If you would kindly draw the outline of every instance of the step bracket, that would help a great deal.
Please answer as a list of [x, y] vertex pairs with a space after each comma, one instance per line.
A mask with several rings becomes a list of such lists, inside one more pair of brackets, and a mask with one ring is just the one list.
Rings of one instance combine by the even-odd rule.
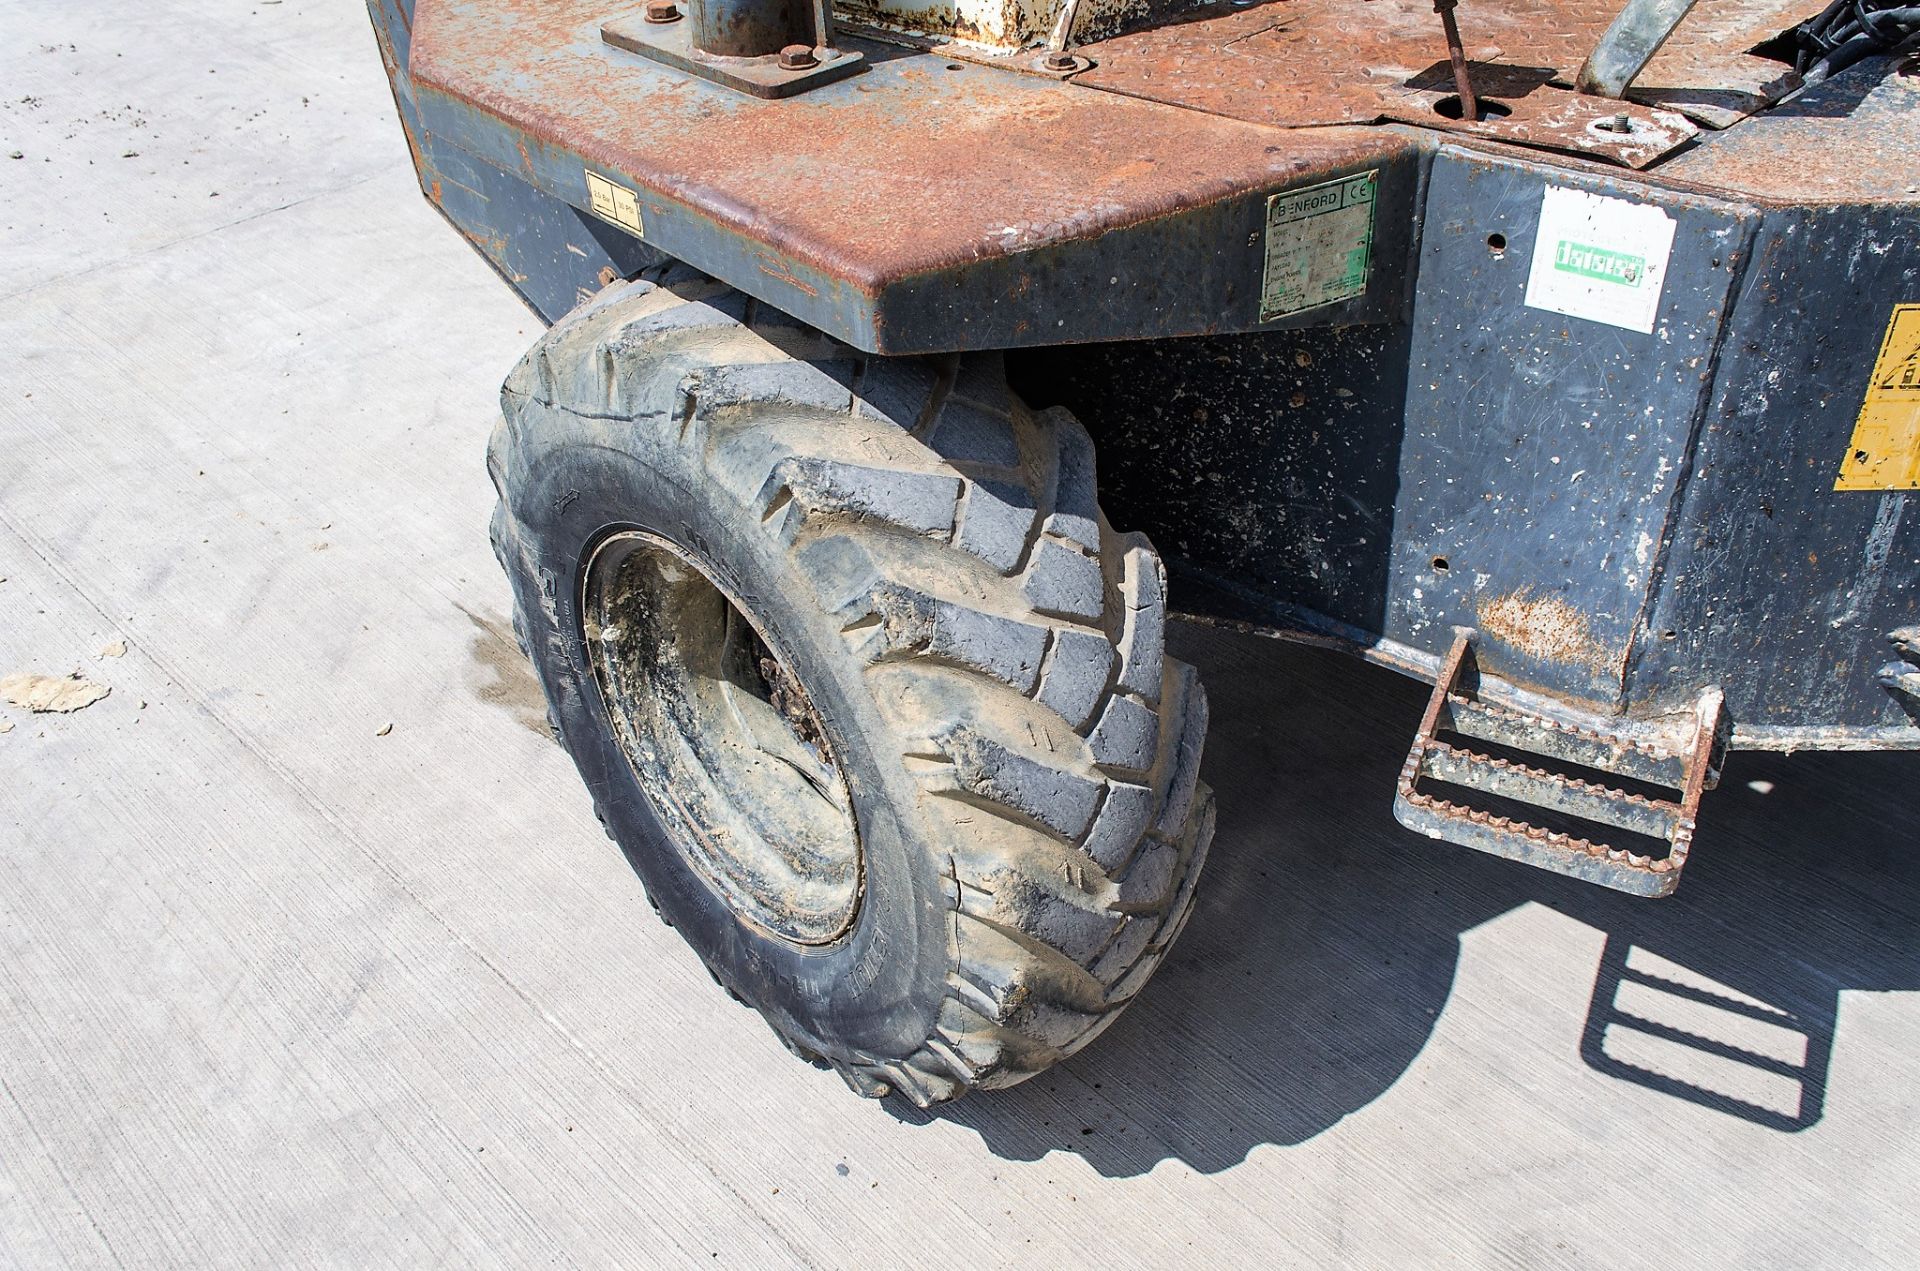
[[[1457, 633], [1398, 781], [1393, 812], [1403, 825], [1427, 835], [1639, 896], [1666, 896], [1675, 890], [1690, 851], [1702, 793], [1717, 783], [1726, 736], [1722, 693], [1715, 687], [1702, 692], [1689, 725], [1674, 730], [1670, 740], [1590, 728], [1478, 699], [1470, 628]], [[1665, 856], [1641, 853], [1436, 795], [1422, 788], [1425, 780], [1667, 843]], [[1474, 748], [1474, 741], [1593, 772], [1594, 778], [1578, 777]], [[1678, 797], [1666, 798], [1615, 787], [1606, 777], [1674, 791]]]

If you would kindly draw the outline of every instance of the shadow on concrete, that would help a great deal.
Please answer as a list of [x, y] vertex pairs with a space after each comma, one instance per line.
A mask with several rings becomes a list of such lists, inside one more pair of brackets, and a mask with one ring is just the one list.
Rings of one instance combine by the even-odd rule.
[[997, 1155], [1027, 1161], [1060, 1149], [1080, 1154], [1105, 1176], [1137, 1174], [1170, 1157], [1206, 1173], [1235, 1166], [1258, 1144], [1297, 1145], [1385, 1093], [1424, 1046], [1452, 986], [1462, 932], [1533, 901], [1608, 933], [1580, 1051], [1587, 1064], [1618, 1079], [1785, 1132], [1815, 1124], [1823, 1107], [1840, 990], [1920, 989], [1920, 864], [1913, 809], [1915, 755], [1736, 755], [1721, 788], [1709, 796], [1698, 845], [1679, 895], [1663, 902], [1629, 898], [1407, 833], [1390, 818], [1390, 790], [1427, 693], [1424, 686], [1330, 653], [1186, 627], [1175, 649], [1202, 670], [1214, 702], [1206, 771], [1219, 796], [1220, 822], [1200, 905], [1184, 939], [1127, 1016], [1061, 1070], [999, 1095], [966, 1100], [933, 1114], [976, 1131]]

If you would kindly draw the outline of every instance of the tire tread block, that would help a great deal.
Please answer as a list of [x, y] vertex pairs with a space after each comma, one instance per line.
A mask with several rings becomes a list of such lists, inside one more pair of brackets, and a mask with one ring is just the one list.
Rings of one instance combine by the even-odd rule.
[[[528, 557], [512, 501], [518, 473], [534, 470], [547, 411], [626, 423], [631, 444], [652, 455], [697, 454], [716, 498], [735, 501], [787, 552], [827, 617], [840, 623], [850, 655], [911, 666], [910, 683], [935, 682], [939, 720], [921, 744], [902, 734], [902, 759], [934, 796], [924, 828], [928, 843], [947, 843], [949, 970], [935, 1024], [919, 1047], [899, 1056], [845, 1053], [782, 1033], [795, 1052], [830, 1066], [865, 1096], [896, 1092], [923, 1105], [1024, 1079], [1087, 1044], [1137, 992], [1187, 918], [1213, 823], [1211, 797], [1197, 779], [1206, 702], [1190, 669], [1164, 659], [1164, 574], [1144, 537], [1113, 533], [1099, 512], [1092, 440], [1066, 411], [1032, 414], [1010, 393], [999, 354], [912, 360], [866, 358], [681, 266], [646, 281], [614, 285], [555, 325], [508, 377], [487, 463], [503, 499], [491, 527], [496, 553], [514, 581], [516, 630], [551, 644], [555, 619]], [[936, 553], [957, 548], [979, 565], [941, 571]]]

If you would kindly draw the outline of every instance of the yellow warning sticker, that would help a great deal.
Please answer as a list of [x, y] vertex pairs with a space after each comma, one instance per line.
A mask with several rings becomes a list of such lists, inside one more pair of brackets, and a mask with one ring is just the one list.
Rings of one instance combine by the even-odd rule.
[[644, 229], [635, 192], [589, 169], [584, 171], [590, 206], [594, 214], [639, 236], [644, 237]]
[[1835, 489], [1865, 491], [1920, 490], [1920, 304], [1905, 304], [1894, 308]]

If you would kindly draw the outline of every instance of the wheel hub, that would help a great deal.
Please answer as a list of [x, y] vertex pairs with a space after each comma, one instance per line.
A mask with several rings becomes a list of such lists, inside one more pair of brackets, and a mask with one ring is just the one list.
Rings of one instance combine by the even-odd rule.
[[743, 920], [801, 946], [831, 944], [851, 927], [861, 896], [863, 859], [850, 796], [826, 730], [806, 690], [760, 624], [697, 558], [659, 535], [631, 529], [610, 535], [595, 548], [585, 570], [582, 622], [586, 650], [613, 730], [659, 820], [683, 859]]

